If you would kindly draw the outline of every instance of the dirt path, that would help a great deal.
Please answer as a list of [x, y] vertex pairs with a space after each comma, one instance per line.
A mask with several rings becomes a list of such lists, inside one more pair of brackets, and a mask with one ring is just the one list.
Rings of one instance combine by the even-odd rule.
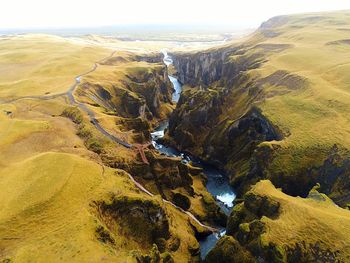
[[[184, 213], [188, 216], [199, 225], [207, 229], [212, 232], [219, 232], [219, 230], [210, 226], [204, 224], [199, 221], [191, 212], [183, 210], [183, 209], [171, 202], [167, 200], [163, 199], [162, 199], [164, 203], [166, 203], [174, 207], [183, 213]], [[146, 189], [139, 183], [136, 181], [132, 175], [128, 174], [129, 177], [131, 181], [133, 181], [136, 186], [142, 191], [152, 197], [155, 195], [153, 194]]]
[[[14, 99], [6, 101], [1, 101], [2, 104], [11, 103], [20, 100], [27, 99], [31, 99], [48, 100], [63, 96], [67, 96], [70, 104], [77, 106], [89, 116], [90, 121], [94, 126], [98, 130], [104, 135], [109, 138], [113, 141], [127, 148], [135, 148], [140, 153], [142, 161], [147, 164], [149, 164], [144, 152], [144, 148], [149, 146], [151, 144], [139, 145], [133, 145], [116, 137], [103, 128], [99, 123], [94, 112], [86, 106], [86, 104], [80, 102], [75, 99], [74, 93], [81, 81], [81, 77], [82, 77], [95, 71], [100, 63], [114, 56], [117, 51], [113, 51], [110, 55], [94, 63], [94, 66], [90, 70], [75, 77], [75, 82], [68, 91], [63, 93], [51, 95], [41, 96], [27, 96]], [[210, 226], [208, 226], [200, 222], [193, 214], [188, 211], [184, 210], [170, 201], [163, 199], [164, 203], [166, 203], [174, 207], [189, 217], [199, 225], [207, 229], [212, 232], [219, 232], [219, 230]], [[129, 177], [133, 182], [140, 190], [148, 195], [153, 197], [154, 195], [139, 183], [135, 179], [132, 175], [128, 174]]]

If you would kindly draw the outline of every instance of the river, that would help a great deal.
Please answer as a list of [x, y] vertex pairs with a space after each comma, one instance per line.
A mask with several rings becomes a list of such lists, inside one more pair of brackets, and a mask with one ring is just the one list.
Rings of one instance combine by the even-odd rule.
[[[158, 139], [163, 137], [165, 131], [168, 127], [168, 121], [164, 121], [151, 133], [153, 146], [161, 153], [173, 157], [181, 157], [182, 161], [185, 163], [192, 161], [192, 164], [201, 167], [204, 173], [208, 178], [206, 186], [208, 192], [212, 194], [217, 203], [222, 209], [228, 215], [232, 209], [234, 200], [236, 196], [233, 190], [229, 184], [228, 179], [225, 175], [214, 167], [203, 162], [197, 158], [179, 151], [172, 147], [166, 146], [158, 142]], [[199, 241], [201, 249], [201, 258], [203, 259], [214, 246], [220, 237], [225, 234], [225, 229], [221, 228], [219, 233], [214, 233]], [[169, 79], [174, 87], [174, 92], [172, 95], [172, 99], [176, 104], [180, 97], [182, 90], [181, 84], [176, 77], [168, 75]], [[174, 62], [164, 49], [162, 52], [164, 56], [163, 60], [167, 67]]]

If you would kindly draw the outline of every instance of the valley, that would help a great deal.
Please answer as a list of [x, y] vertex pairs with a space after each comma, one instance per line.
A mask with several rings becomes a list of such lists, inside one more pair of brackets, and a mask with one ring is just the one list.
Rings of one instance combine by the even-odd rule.
[[65, 36], [37, 34], [0, 35], [0, 228], [0, 262], [136, 262], [140, 263], [183, 262], [350, 262], [350, 154], [349, 127], [350, 113], [348, 72], [350, 63], [350, 11], [339, 11], [274, 17], [264, 23], [254, 32], [236, 39], [234, 33], [217, 35], [165, 34], [115, 38], [104, 35]]

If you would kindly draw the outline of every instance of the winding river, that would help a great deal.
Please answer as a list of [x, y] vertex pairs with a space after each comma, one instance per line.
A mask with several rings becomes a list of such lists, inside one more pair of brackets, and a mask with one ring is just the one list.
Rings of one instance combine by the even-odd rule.
[[[158, 139], [164, 137], [164, 132], [168, 126], [168, 121], [165, 121], [156, 128], [152, 134], [152, 145], [161, 153], [173, 157], [180, 157], [185, 164], [192, 160], [193, 164], [202, 168], [204, 173], [208, 179], [206, 186], [208, 192], [210, 192], [224, 212], [228, 215], [233, 207], [233, 202], [236, 196], [233, 190], [230, 186], [226, 176], [214, 167], [203, 162], [193, 156], [183, 153], [172, 147], [166, 146], [158, 142]], [[219, 233], [214, 233], [199, 241], [201, 248], [201, 258], [203, 259], [214, 246], [220, 237], [225, 234], [225, 229], [221, 228]], [[176, 104], [180, 97], [182, 90], [181, 84], [176, 77], [168, 75], [169, 79], [174, 87], [174, 92], [172, 95], [172, 99]], [[164, 56], [163, 60], [167, 67], [173, 63], [171, 58], [164, 49], [162, 52]]]

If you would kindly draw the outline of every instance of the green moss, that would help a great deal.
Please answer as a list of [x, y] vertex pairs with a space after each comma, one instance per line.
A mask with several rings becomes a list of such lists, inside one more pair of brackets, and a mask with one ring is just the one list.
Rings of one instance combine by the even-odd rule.
[[97, 239], [103, 243], [115, 244], [115, 240], [111, 237], [110, 232], [104, 227], [100, 225], [99, 226], [98, 225], [95, 232], [96, 232]]
[[133, 255], [138, 263], [161, 263], [161, 257], [160, 253], [156, 244], [153, 244], [153, 245], [148, 254], [142, 254], [138, 251], [133, 251]]
[[202, 199], [205, 205], [211, 205], [213, 203], [213, 199], [211, 195], [209, 194], [203, 194], [202, 197]]
[[275, 245], [273, 250], [273, 254], [274, 262], [283, 263], [287, 262], [287, 256], [285, 251], [281, 246]]
[[169, 252], [166, 252], [161, 255], [162, 261], [162, 263], [174, 263], [174, 260], [172, 256]]
[[199, 243], [195, 240], [192, 240], [188, 247], [188, 249], [191, 255], [194, 256], [199, 256], [200, 252], [200, 247]]
[[93, 135], [90, 129], [88, 129], [85, 125], [81, 124], [79, 127], [77, 134], [80, 137], [86, 140], [92, 138]]
[[240, 245], [238, 241], [231, 236], [223, 236], [217, 243], [214, 248], [210, 251], [205, 259], [205, 263], [218, 263], [216, 262], [225, 263], [233, 263], [231, 262], [240, 263], [252, 263], [256, 261], [251, 254], [244, 248]]
[[248, 210], [259, 218], [263, 216], [272, 217], [278, 215], [280, 204], [276, 201], [266, 196], [260, 196], [252, 192], [249, 192], [245, 195], [244, 200], [245, 198], [244, 204], [247, 209]]
[[169, 241], [168, 246], [168, 248], [171, 249], [169, 250], [174, 252], [177, 251], [179, 249], [181, 241], [177, 236], [172, 237]]
[[156, 244], [153, 244], [153, 246], [151, 250], [149, 256], [150, 254], [150, 263], [159, 263], [161, 258], [160, 255], [160, 253]]
[[164, 252], [165, 251], [167, 246], [167, 242], [165, 238], [157, 238], [155, 241], [155, 243], [157, 246], [160, 252]]
[[98, 154], [100, 154], [101, 153], [103, 149], [103, 145], [102, 145], [101, 141], [97, 140], [99, 139], [93, 138], [89, 138], [86, 143], [87, 144], [87, 148], [92, 151]]
[[261, 250], [267, 249], [269, 246], [269, 242], [267, 237], [265, 236], [267, 235], [260, 235], [258, 239], [258, 243], [260, 248], [261, 248]]
[[228, 219], [227, 224], [227, 234], [232, 235], [234, 235], [237, 231], [239, 226], [242, 222], [243, 220], [246, 216], [245, 211], [244, 204], [243, 202], [241, 203], [236, 205], [233, 209]]
[[111, 218], [121, 226], [126, 235], [131, 235], [132, 237], [144, 242], [155, 243], [162, 238], [166, 240], [170, 238], [169, 225], [166, 213], [157, 201], [153, 199], [152, 200], [144, 199], [138, 197], [126, 196], [114, 196], [109, 200], [105, 200], [98, 203], [99, 208], [102, 212], [104, 219], [107, 219], [103, 222], [107, 225], [110, 224]]
[[250, 224], [248, 223], [243, 223], [239, 225], [239, 231], [240, 231], [247, 234], [248, 233], [250, 232]]

